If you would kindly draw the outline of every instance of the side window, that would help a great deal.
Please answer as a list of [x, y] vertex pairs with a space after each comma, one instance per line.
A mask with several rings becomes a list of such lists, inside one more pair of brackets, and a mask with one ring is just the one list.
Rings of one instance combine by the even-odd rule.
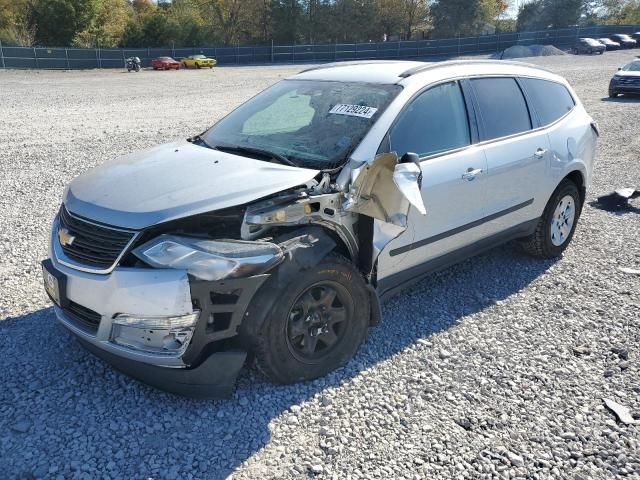
[[558, 83], [545, 80], [528, 78], [523, 78], [522, 80], [533, 107], [535, 110], [541, 122], [542, 126], [549, 125], [563, 116], [574, 108], [575, 103], [573, 98], [565, 86]]
[[515, 79], [511, 78], [483, 78], [471, 80], [477, 98], [485, 132], [483, 140], [489, 140], [524, 132], [532, 128], [529, 112], [525, 99]]
[[469, 125], [465, 102], [459, 85], [456, 81], [436, 86], [426, 91], [413, 100], [390, 131], [389, 139], [390, 143], [390, 150], [401, 156], [408, 152], [416, 153], [422, 157], [439, 153], [469, 145], [471, 143]]

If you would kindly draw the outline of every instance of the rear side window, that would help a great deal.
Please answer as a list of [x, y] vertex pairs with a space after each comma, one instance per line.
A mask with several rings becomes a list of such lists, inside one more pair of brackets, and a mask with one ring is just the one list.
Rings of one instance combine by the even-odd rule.
[[529, 112], [525, 99], [515, 79], [511, 78], [483, 78], [471, 80], [477, 98], [484, 127], [484, 133], [483, 140], [489, 140], [528, 131], [532, 128]]
[[533, 107], [537, 114], [542, 126], [548, 125], [556, 121], [574, 108], [575, 104], [574, 100], [566, 87], [558, 83], [539, 79], [523, 78], [522, 80]]
[[437, 154], [465, 146], [471, 143], [469, 124], [465, 102], [459, 84], [455, 82], [450, 82], [428, 89], [417, 97], [401, 115], [398, 121], [391, 130], [389, 138], [391, 151], [395, 151], [400, 157], [408, 152], [416, 153], [421, 157]]

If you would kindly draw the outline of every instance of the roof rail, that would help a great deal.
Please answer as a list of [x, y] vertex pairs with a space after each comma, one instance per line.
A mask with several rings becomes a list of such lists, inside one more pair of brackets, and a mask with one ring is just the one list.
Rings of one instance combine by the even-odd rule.
[[352, 66], [372, 64], [378, 64], [395, 63], [404, 62], [407, 60], [359, 60], [357, 61], [353, 61], [333, 62], [325, 64], [319, 65], [303, 70], [298, 73], [304, 73], [317, 70], [339, 67], [346, 66]]
[[406, 78], [421, 72], [458, 65], [488, 64], [501, 65], [505, 65], [523, 66], [546, 71], [552, 73], [551, 70], [532, 64], [518, 61], [481, 59], [477, 59], [473, 60], [455, 60], [430, 63], [414, 67], [403, 72], [399, 76], [402, 78]]

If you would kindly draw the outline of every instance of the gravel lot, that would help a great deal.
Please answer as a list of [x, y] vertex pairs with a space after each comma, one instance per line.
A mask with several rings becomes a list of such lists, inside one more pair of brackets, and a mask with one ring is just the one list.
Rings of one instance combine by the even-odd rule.
[[[0, 71], [0, 343], [0, 478], [113, 479], [322, 478], [552, 478], [589, 479], [624, 477], [640, 478], [640, 425], [624, 425], [603, 405], [604, 397], [628, 406], [640, 419], [640, 276], [622, 272], [620, 267], [640, 268], [640, 211], [614, 214], [586, 206], [574, 241], [561, 261], [534, 261], [510, 244], [435, 275], [385, 304], [383, 324], [373, 330], [353, 362], [328, 377], [299, 386], [272, 386], [252, 370], [242, 376], [233, 400], [221, 402], [191, 401], [150, 389], [120, 374], [85, 352], [57, 322], [41, 287], [39, 261], [46, 256], [49, 227], [66, 184], [85, 169], [127, 152], [197, 133], [262, 88], [298, 70], [300, 65], [129, 74], [118, 71], [56, 72]], [[567, 77], [602, 128], [599, 158], [588, 201], [623, 185], [640, 188], [640, 99], [607, 100], [607, 83], [614, 70], [635, 55], [623, 52], [594, 57], [551, 57], [532, 60]]]

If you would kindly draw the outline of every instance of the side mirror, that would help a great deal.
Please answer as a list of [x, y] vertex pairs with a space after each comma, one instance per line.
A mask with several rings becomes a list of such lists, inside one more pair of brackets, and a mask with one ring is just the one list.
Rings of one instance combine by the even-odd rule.
[[401, 164], [412, 163], [417, 166], [420, 173], [418, 179], [418, 185], [421, 189], [422, 183], [422, 177], [423, 179], [419, 155], [415, 153], [411, 152], [406, 152], [401, 158], [399, 162]]
[[426, 210], [421, 193], [422, 173], [418, 156], [414, 154], [408, 154], [402, 157], [403, 159], [409, 155], [414, 155], [419, 161], [402, 162], [397, 164], [394, 169], [393, 180], [398, 189], [410, 204], [414, 206], [422, 215], [426, 215]]
[[622, 67], [618, 67], [618, 69], [616, 70], [621, 71], [622, 69]]

